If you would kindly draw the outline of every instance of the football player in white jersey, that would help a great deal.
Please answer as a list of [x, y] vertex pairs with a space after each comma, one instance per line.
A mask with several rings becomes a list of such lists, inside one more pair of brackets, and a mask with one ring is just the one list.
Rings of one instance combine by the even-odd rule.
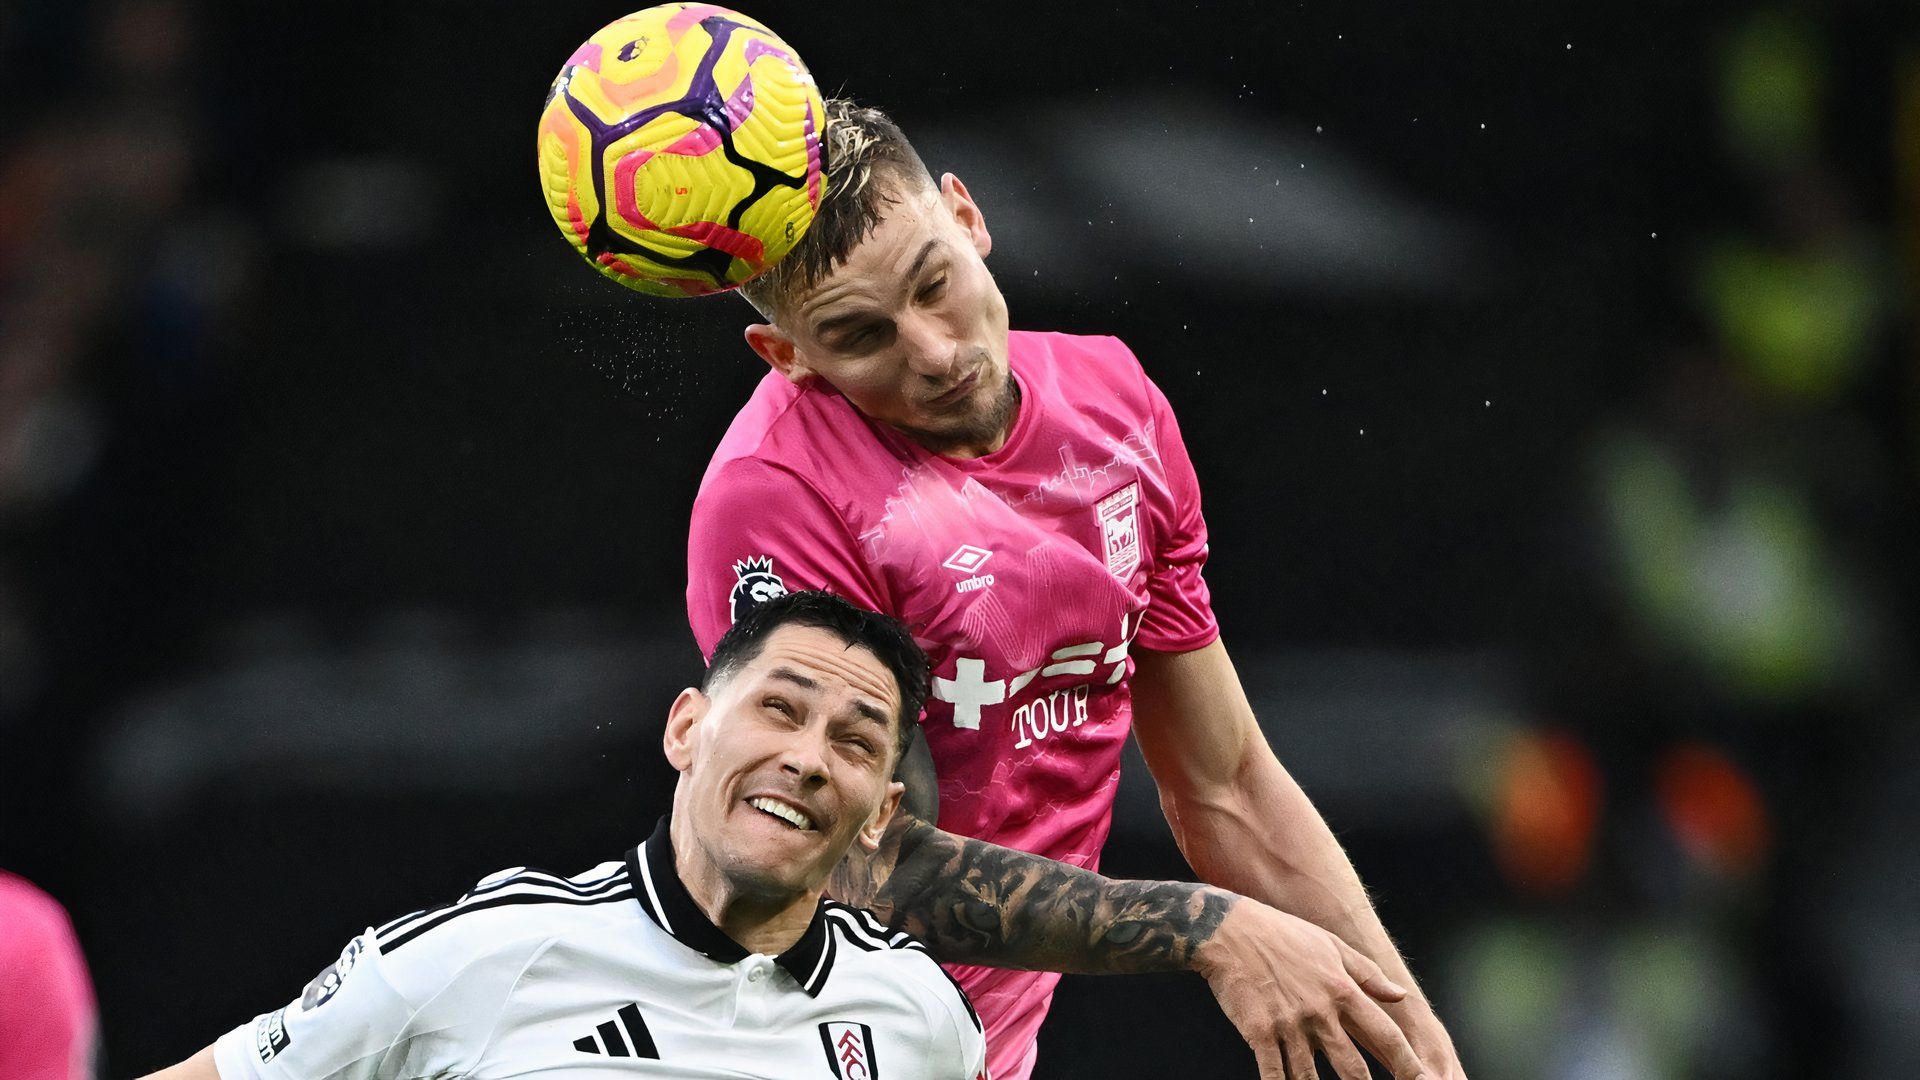
[[289, 1005], [233, 1029], [197, 1055], [149, 1080], [220, 1080], [482, 1076], [872, 1077], [883, 1058], [888, 1076], [984, 1080], [985, 1036], [966, 996], [914, 940], [821, 895], [830, 874], [854, 845], [877, 846], [900, 800], [903, 785], [891, 779], [907, 726], [916, 722], [928, 688], [925, 656], [899, 623], [823, 593], [796, 593], [758, 606], [717, 648], [702, 688], [684, 690], [669, 710], [665, 754], [680, 774], [668, 819], [626, 856], [569, 879], [519, 868], [485, 878], [458, 901], [368, 928]]

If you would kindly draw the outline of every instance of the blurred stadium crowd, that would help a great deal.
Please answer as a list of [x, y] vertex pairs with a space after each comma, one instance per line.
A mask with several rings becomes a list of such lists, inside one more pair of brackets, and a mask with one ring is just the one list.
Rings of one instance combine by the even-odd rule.
[[[748, 7], [799, 47], [826, 84], [890, 107], [940, 168], [966, 176], [996, 231], [995, 267], [1020, 326], [1120, 333], [1180, 410], [1209, 504], [1214, 596], [1271, 740], [1344, 838], [1477, 1077], [1579, 1079], [1912, 1074], [1920, 1051], [1920, 785], [1915, 270], [1920, 261], [1920, 17], [1903, 3], [1594, 5], [1573, 16], [1512, 2], [1427, 14], [1374, 3], [1090, 7], [1044, 32], [1015, 4], [980, 5], [935, 56], [872, 46], [926, 37], [934, 15], [874, 12], [857, 35], [792, 2]], [[666, 797], [653, 746], [666, 701], [699, 670], [682, 609], [686, 512], [709, 450], [758, 375], [736, 300], [656, 303], [598, 281], [552, 235], [533, 183], [532, 121], [553, 66], [607, 7], [349, 3], [315, 11], [176, 0], [26, 1], [0, 10], [0, 861], [67, 908], [98, 993], [100, 1075], [131, 1075], [175, 1060], [291, 994], [355, 931], [517, 861], [577, 870], [632, 842]], [[1251, 1074], [1251, 1060], [1196, 979], [1068, 979], [1042, 1044], [1042, 1075]], [[1186, 876], [1136, 758], [1105, 867], [1118, 875]]]

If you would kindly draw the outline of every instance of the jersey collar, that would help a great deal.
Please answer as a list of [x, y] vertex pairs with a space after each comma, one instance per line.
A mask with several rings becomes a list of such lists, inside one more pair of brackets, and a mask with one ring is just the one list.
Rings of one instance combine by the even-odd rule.
[[[663, 817], [649, 839], [626, 854], [630, 876], [638, 886], [634, 892], [645, 913], [679, 942], [715, 961], [734, 965], [750, 954], [710, 921], [689, 894], [678, 876], [667, 817]], [[822, 898], [800, 940], [774, 960], [811, 996], [818, 996], [833, 965], [831, 938], [827, 928], [826, 901]]]

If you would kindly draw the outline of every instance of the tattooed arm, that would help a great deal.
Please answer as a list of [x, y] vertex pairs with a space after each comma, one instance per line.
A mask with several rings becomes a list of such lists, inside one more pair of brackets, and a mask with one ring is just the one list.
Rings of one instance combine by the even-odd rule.
[[891, 927], [911, 931], [943, 962], [1078, 973], [1144, 973], [1194, 969], [1198, 951], [1212, 939], [1230, 911], [1246, 899], [1226, 890], [1188, 882], [1118, 880], [1044, 857], [941, 831], [932, 824], [938, 813], [937, 777], [923, 735], [915, 727], [894, 775], [907, 789], [879, 849], [870, 853], [856, 845], [830, 878], [827, 892], [841, 902], [867, 908]]
[[941, 961], [1033, 970], [1091, 973], [1132, 973], [1189, 970], [1199, 947], [1211, 939], [1239, 897], [1220, 889], [1190, 883], [1113, 880], [1057, 861], [944, 832], [928, 823], [937, 819], [938, 784], [923, 735], [915, 728], [894, 777], [907, 786], [903, 801], [878, 851], [868, 853], [856, 845], [828, 883], [828, 894], [845, 903], [868, 908], [890, 926], [914, 933]]
[[1195, 970], [1207, 978], [1221, 1006], [1254, 1050], [1264, 1078], [1314, 1077], [1313, 1050], [1324, 1052], [1343, 1078], [1365, 1079], [1369, 1074], [1346, 1036], [1349, 1031], [1403, 1080], [1421, 1074], [1412, 1047], [1376, 1001], [1395, 1001], [1406, 994], [1368, 960], [1327, 931], [1258, 902], [1211, 886], [1180, 882], [1116, 880], [1045, 858], [941, 831], [929, 823], [937, 818], [937, 786], [923, 737], [915, 730], [896, 773], [907, 792], [877, 852], [854, 848], [829, 881], [828, 892], [842, 902], [869, 908], [890, 926], [914, 932], [942, 962], [1080, 973], [1132, 973]]

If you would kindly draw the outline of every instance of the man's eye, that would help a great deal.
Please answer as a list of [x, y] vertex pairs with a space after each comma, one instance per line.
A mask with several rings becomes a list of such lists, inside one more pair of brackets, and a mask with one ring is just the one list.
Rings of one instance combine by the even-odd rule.
[[887, 336], [887, 327], [880, 325], [868, 325], [852, 332], [841, 340], [840, 349], [853, 352], [862, 352], [878, 347], [884, 343]]
[[940, 294], [944, 289], [947, 283], [947, 278], [943, 276], [933, 280], [921, 289], [918, 294], [918, 298], [924, 301], [932, 299]]
[[769, 709], [789, 718], [794, 715], [794, 711], [790, 704], [783, 699], [777, 698], [768, 698], [764, 703]]

